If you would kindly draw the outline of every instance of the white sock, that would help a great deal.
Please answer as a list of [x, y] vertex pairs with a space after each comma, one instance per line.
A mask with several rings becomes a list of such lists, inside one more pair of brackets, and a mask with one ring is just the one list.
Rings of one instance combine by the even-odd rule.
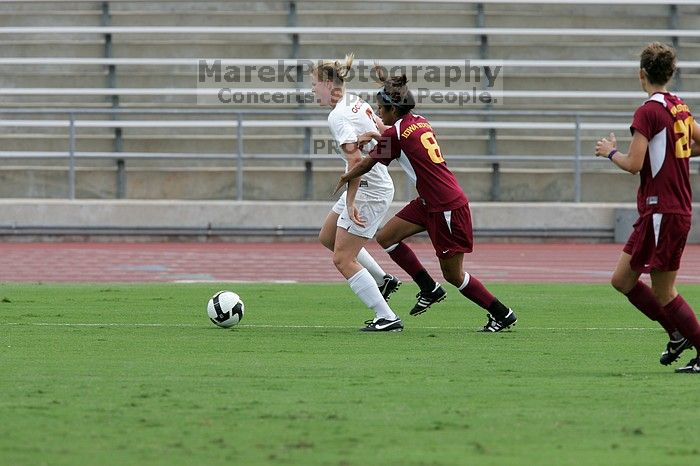
[[384, 277], [386, 274], [384, 271], [364, 247], [359, 252], [357, 256], [357, 261], [366, 269], [367, 269], [375, 281], [377, 285], [382, 285], [384, 282]]
[[360, 299], [365, 305], [374, 311], [376, 315], [376, 319], [396, 320], [398, 318], [383, 298], [372, 277], [368, 270], [363, 268], [347, 280], [352, 290]]
[[470, 274], [465, 272], [465, 277], [462, 284], [458, 288], [460, 291], [464, 289], [468, 284], [470, 280]]
[[384, 250], [386, 253], [390, 253], [394, 250], [399, 246], [399, 243], [396, 243], [384, 249]]

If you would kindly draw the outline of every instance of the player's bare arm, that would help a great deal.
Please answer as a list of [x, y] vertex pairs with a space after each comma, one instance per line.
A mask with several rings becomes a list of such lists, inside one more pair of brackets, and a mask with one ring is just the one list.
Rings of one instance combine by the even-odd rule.
[[373, 140], [380, 140], [378, 139], [382, 137], [380, 132], [367, 132], [358, 136], [358, 140], [357, 143], [359, 146], [361, 148], [368, 143]]
[[596, 144], [595, 155], [599, 157], [607, 157], [616, 165], [622, 169], [632, 174], [637, 174], [642, 168], [648, 145], [648, 139], [638, 131], [634, 133], [628, 154], [620, 152], [617, 148], [617, 142], [614, 133], [610, 133], [609, 137], [598, 140]]
[[700, 156], [700, 126], [697, 122], [693, 122], [693, 125], [691, 133], [691, 157], [695, 157]]
[[370, 157], [365, 157], [347, 172], [341, 176], [335, 189], [334, 194], [338, 192], [343, 186], [351, 180], [358, 178], [372, 169], [377, 162], [376, 160]]
[[[363, 219], [360, 218], [358, 209], [355, 206], [355, 200], [358, 189], [359, 189], [360, 179], [356, 178], [348, 182], [348, 187], [346, 193], [346, 207], [351, 220], [358, 225], [364, 227], [365, 223]], [[363, 160], [358, 143], [347, 143], [340, 146], [348, 162], [348, 170], [350, 170]]]
[[385, 125], [381, 119], [378, 115], [374, 114], [374, 120], [377, 127], [379, 131], [379, 133], [382, 133], [387, 130], [390, 126]]

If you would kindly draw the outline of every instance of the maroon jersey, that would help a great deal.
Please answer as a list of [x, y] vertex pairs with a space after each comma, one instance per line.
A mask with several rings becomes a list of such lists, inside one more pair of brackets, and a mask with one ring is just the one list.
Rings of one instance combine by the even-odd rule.
[[448, 168], [439, 147], [431, 126], [424, 117], [409, 113], [384, 132], [379, 142], [368, 155], [387, 166], [392, 160], [397, 159], [404, 170], [413, 181], [419, 195], [429, 212], [439, 212], [450, 211], [466, 204], [468, 200], [453, 174]]
[[656, 93], [636, 110], [630, 129], [633, 134], [637, 131], [646, 137], [649, 142], [640, 176], [640, 185], [637, 196], [637, 203], [640, 216], [659, 213], [691, 215], [692, 194], [689, 176], [689, 163], [691, 134], [694, 120], [686, 104], [678, 97], [669, 93]]

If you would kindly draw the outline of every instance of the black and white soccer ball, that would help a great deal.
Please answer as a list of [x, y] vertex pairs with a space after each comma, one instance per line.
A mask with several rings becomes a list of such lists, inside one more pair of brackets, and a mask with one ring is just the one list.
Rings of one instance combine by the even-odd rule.
[[214, 324], [220, 327], [227, 328], [237, 325], [242, 319], [244, 315], [244, 303], [237, 294], [230, 291], [220, 291], [213, 296], [209, 301], [207, 307], [207, 312], [210, 319]]

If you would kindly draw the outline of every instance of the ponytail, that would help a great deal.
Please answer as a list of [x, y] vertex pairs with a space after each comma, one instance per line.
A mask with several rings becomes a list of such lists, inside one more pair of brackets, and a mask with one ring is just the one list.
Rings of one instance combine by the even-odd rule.
[[400, 115], [405, 115], [415, 107], [415, 100], [407, 85], [408, 80], [406, 74], [389, 78], [384, 68], [375, 62], [374, 70], [379, 81], [384, 86], [377, 94], [380, 104], [386, 106], [392, 106], [396, 107]]
[[349, 76], [354, 58], [353, 52], [346, 55], [344, 60], [340, 60], [330, 61], [331, 60], [322, 61], [313, 65], [310, 72], [320, 81], [332, 81], [337, 85], [341, 86], [344, 85]]

